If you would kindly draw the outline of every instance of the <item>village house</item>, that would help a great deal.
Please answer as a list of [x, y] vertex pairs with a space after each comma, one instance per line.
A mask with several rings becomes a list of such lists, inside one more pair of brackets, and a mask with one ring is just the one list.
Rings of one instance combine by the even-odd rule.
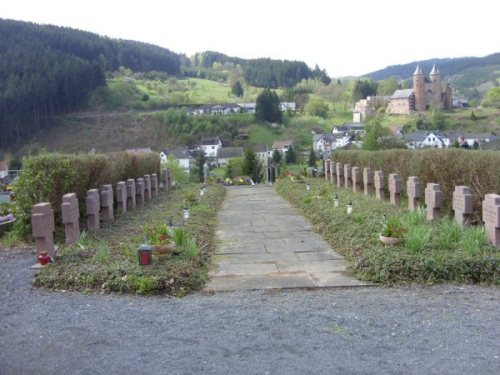
[[200, 145], [198, 149], [204, 152], [206, 157], [211, 157], [215, 158], [217, 155], [219, 149], [222, 148], [222, 142], [220, 138], [216, 136], [217, 137], [203, 137], [201, 140]]
[[184, 170], [189, 173], [190, 167], [190, 162], [194, 160], [194, 159], [187, 149], [181, 148], [177, 148], [173, 149], [166, 149], [160, 153], [160, 158], [161, 162], [166, 162], [169, 157], [173, 157], [179, 162], [179, 166]]
[[0, 160], [0, 178], [6, 177], [8, 174], [8, 167], [6, 162], [2, 160]]
[[409, 149], [426, 148], [445, 148], [450, 147], [451, 141], [449, 137], [444, 134], [442, 134], [438, 131], [429, 131], [421, 130], [419, 131], [403, 134], [403, 138], [406, 142], [406, 144]]
[[216, 160], [216, 164], [218, 167], [222, 167], [226, 166], [229, 162], [230, 159], [239, 158], [243, 157], [244, 151], [242, 147], [225, 147], [223, 148], [219, 148], [217, 152]]
[[329, 134], [314, 134], [313, 137], [313, 150], [317, 153], [323, 153], [326, 151], [330, 152], [335, 150], [336, 148], [336, 139], [333, 135]]
[[364, 132], [364, 128], [362, 124], [360, 123], [345, 123], [342, 125], [338, 126], [334, 126], [331, 133], [336, 135], [341, 134], [353, 134], [360, 133]]
[[255, 147], [255, 153], [257, 158], [262, 164], [266, 164], [268, 159], [272, 157], [273, 150], [269, 146], [262, 144], [257, 144]]
[[289, 110], [294, 111], [296, 110], [296, 103], [294, 102], [280, 102], [280, 109], [281, 111], [285, 111]]
[[277, 141], [273, 142], [272, 149], [273, 151], [276, 150], [280, 151], [284, 156], [288, 151], [288, 150], [293, 143], [293, 141], [291, 140], [285, 140], [283, 141]]

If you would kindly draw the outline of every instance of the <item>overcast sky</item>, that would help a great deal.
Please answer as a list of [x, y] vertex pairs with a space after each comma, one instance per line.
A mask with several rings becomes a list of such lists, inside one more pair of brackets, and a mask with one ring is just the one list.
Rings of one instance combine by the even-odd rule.
[[360, 75], [392, 65], [438, 57], [483, 56], [500, 51], [500, 3], [496, 0], [476, 0], [469, 2], [430, 0], [411, 1], [399, 0], [307, 0], [303, 1], [253, 0], [181, 0], [167, 1], [55, 0], [1, 0], [0, 17], [5, 18], [71, 27], [117, 38], [137, 40], [158, 45], [189, 55], [207, 50], [212, 50], [244, 58], [269, 57], [279, 59], [302, 60], [312, 67], [317, 64], [332, 76]]

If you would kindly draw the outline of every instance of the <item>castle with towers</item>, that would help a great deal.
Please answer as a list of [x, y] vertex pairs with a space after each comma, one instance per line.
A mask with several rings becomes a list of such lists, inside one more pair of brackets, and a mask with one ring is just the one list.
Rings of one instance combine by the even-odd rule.
[[447, 84], [444, 91], [442, 89], [440, 72], [438, 68], [434, 65], [428, 78], [424, 75], [420, 66], [417, 66], [413, 76], [413, 89], [408, 89], [396, 90], [389, 100], [386, 111], [387, 113], [398, 114], [408, 114], [413, 111], [425, 111], [432, 107], [440, 109], [452, 109], [452, 96], [451, 87]]

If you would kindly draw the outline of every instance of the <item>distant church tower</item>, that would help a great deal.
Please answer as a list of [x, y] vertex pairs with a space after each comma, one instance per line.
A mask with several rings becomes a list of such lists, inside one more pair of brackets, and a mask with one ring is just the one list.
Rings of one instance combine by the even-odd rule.
[[425, 83], [425, 78], [420, 66], [417, 66], [413, 76], [413, 88], [415, 99], [415, 111], [425, 111], [426, 109]]
[[441, 82], [439, 69], [434, 65], [430, 73], [430, 79], [433, 84], [434, 88], [434, 104], [437, 109], [441, 108], [442, 106], [441, 89]]

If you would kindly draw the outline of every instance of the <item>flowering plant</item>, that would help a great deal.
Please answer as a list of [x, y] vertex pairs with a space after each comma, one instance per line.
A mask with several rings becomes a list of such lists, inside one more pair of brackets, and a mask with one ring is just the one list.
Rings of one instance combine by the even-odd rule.
[[149, 226], [145, 227], [144, 232], [145, 238], [147, 242], [151, 245], [164, 245], [172, 241], [170, 230], [166, 223], [156, 223], [158, 224], [153, 224]]
[[408, 229], [403, 225], [399, 218], [395, 217], [396, 216], [391, 216], [385, 221], [383, 229], [381, 235], [385, 237], [387, 237], [402, 238]]

